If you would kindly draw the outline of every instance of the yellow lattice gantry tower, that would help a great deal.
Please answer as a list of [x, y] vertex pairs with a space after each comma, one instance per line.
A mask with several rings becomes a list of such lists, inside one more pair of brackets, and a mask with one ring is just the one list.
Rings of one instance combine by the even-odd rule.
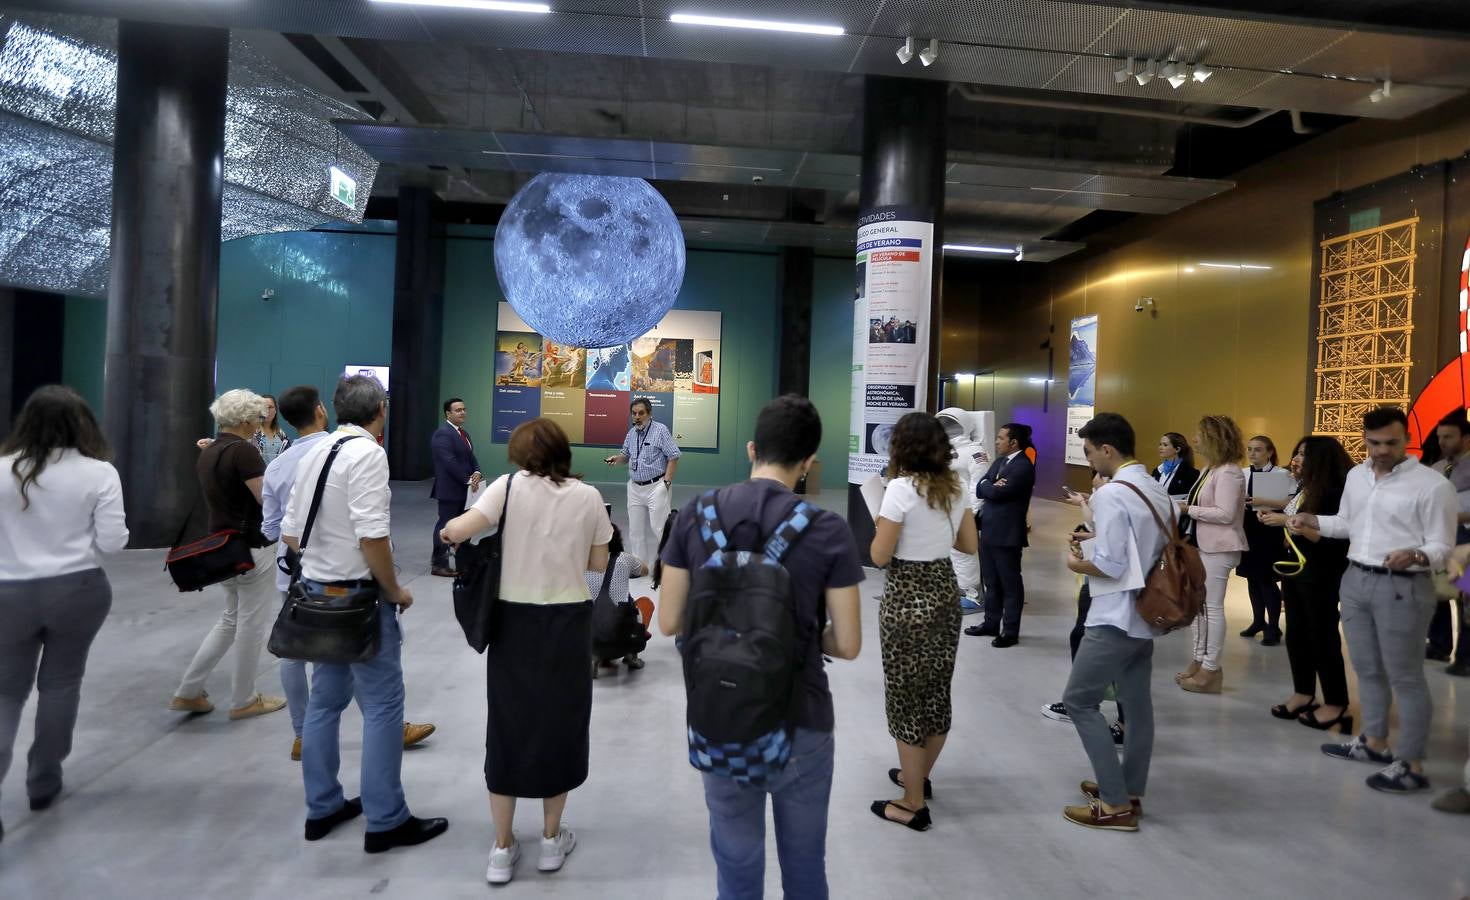
[[1322, 241], [1313, 434], [1337, 437], [1355, 459], [1364, 457], [1360, 419], [1365, 412], [1383, 405], [1409, 406], [1417, 227], [1418, 217]]

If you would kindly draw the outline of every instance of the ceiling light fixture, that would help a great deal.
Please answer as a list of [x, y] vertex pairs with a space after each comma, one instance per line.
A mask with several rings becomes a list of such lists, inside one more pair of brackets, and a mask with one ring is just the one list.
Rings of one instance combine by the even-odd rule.
[[841, 36], [845, 33], [842, 28], [835, 26], [725, 17], [677, 13], [670, 16], [670, 21], [677, 24], [700, 25], [829, 36]]
[[467, 9], [490, 11], [546, 14], [551, 12], [550, 6], [542, 3], [514, 2], [507, 0], [373, 0], [373, 2], [418, 6]]
[[1151, 59], [1147, 60], [1145, 68], [1141, 71], [1134, 75], [1135, 80], [1139, 86], [1144, 86], [1151, 82], [1158, 75], [1158, 62]]
[[1023, 246], [1018, 244], [1015, 249], [1015, 261], [1020, 262], [1024, 260], [1024, 250]]
[[1185, 66], [1171, 61], [1164, 66], [1160, 72], [1160, 76], [1169, 83], [1172, 89], [1176, 90], [1188, 80], [1188, 74]]
[[1369, 96], [1370, 102], [1375, 103], [1381, 102], [1382, 100], [1392, 98], [1392, 80], [1384, 80]]
[[905, 65], [911, 61], [915, 54], [915, 38], [906, 36], [904, 44], [897, 49], [896, 55], [901, 65]]
[[981, 253], [1004, 255], [1013, 255], [1017, 253], [1016, 248], [1009, 248], [975, 245], [943, 244], [943, 250], [948, 251], [960, 252]]
[[1204, 83], [1214, 74], [1214, 70], [1203, 64], [1197, 64], [1193, 67], [1192, 74], [1193, 81], [1197, 83]]
[[955, 373], [954, 377], [956, 381], [963, 379], [972, 379], [976, 378], [976, 375], [972, 373]]
[[919, 52], [919, 57], [921, 64], [925, 67], [929, 67], [938, 59], [940, 51], [940, 42], [936, 39], [931, 39], [927, 47]]
[[1037, 377], [1029, 377], [1027, 380], [1029, 384], [1043, 385], [1052, 383], [1053, 379]]
[[1120, 84], [1124, 84], [1134, 75], [1135, 59], [1129, 56], [1126, 61], [1125, 65], [1114, 71], [1113, 76], [1115, 83]]
[[1200, 262], [1198, 265], [1205, 268], [1239, 270], [1246, 270], [1263, 271], [1272, 270], [1273, 267], [1267, 265], [1253, 264], [1235, 264], [1211, 262]]

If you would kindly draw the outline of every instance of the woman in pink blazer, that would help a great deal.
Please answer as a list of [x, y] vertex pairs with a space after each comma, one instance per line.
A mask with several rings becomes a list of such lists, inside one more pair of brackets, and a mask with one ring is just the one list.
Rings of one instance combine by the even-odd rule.
[[1223, 680], [1219, 657], [1226, 631], [1224, 603], [1229, 577], [1248, 546], [1243, 526], [1246, 486], [1242, 465], [1246, 455], [1242, 433], [1236, 423], [1227, 416], [1212, 415], [1201, 418], [1194, 442], [1204, 467], [1189, 497], [1180, 501], [1180, 510], [1189, 517], [1188, 538], [1199, 548], [1206, 572], [1206, 608], [1193, 624], [1194, 662], [1175, 677], [1184, 690], [1197, 693], [1220, 693]]

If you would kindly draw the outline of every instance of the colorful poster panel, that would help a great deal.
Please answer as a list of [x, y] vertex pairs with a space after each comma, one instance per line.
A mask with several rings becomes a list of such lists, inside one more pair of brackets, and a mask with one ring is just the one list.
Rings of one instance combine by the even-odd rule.
[[[674, 429], [674, 395], [673, 391], [656, 393], [635, 391], [633, 395], [633, 399], [643, 398], [648, 400], [652, 408], [654, 421], [661, 423], [673, 433]], [[632, 427], [631, 417], [628, 422], [628, 427]]]
[[585, 426], [582, 443], [596, 445], [621, 446], [629, 426], [629, 406], [632, 396], [629, 392], [604, 391], [589, 388], [585, 394]]
[[720, 341], [696, 340], [691, 342], [693, 354], [693, 379], [691, 388], [692, 392], [700, 394], [719, 394], [720, 352]]
[[587, 443], [585, 436], [585, 419], [586, 391], [579, 389], [543, 387], [540, 392], [541, 400], [540, 414], [556, 422], [566, 434], [570, 443], [575, 444]]
[[674, 393], [673, 397], [675, 426], [672, 430], [676, 441], [682, 447], [718, 447], [718, 425], [719, 399], [717, 395], [694, 393]]
[[539, 389], [514, 386], [501, 386], [497, 385], [494, 389], [492, 441], [497, 442], [507, 442], [512, 431], [522, 423], [541, 415], [541, 393]]
[[630, 345], [625, 344], [607, 348], [586, 349], [586, 386], [588, 390], [627, 392], [632, 391], [632, 365], [633, 353]]
[[687, 356], [692, 356], [692, 341], [667, 338], [643, 337], [632, 343], [632, 390], [636, 392], [659, 393], [671, 393], [676, 390], [680, 344], [687, 345]]
[[502, 332], [497, 337], [495, 360], [495, 385], [500, 386], [540, 387], [541, 383], [542, 338], [533, 332]]
[[582, 389], [586, 387], [586, 350], [545, 340], [543, 344], [541, 367], [541, 387], [546, 388], [559, 388]]

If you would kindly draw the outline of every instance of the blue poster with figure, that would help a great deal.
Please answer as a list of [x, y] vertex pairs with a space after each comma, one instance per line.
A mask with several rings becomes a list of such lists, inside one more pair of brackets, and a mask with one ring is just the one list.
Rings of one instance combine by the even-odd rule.
[[1094, 416], [1097, 355], [1098, 315], [1072, 319], [1069, 341], [1068, 396], [1066, 459], [1067, 464], [1088, 465], [1082, 444], [1077, 432]]

